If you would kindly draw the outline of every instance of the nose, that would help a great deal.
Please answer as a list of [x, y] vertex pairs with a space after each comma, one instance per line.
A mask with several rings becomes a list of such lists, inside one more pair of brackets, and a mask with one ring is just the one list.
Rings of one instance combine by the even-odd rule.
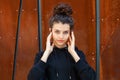
[[62, 39], [64, 38], [64, 36], [61, 32], [61, 34], [59, 34], [59, 38]]

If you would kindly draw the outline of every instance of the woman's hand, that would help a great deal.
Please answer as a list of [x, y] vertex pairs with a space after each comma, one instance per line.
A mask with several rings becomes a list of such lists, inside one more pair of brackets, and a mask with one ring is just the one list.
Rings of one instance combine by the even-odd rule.
[[71, 36], [69, 36], [69, 42], [67, 43], [68, 45], [68, 49], [69, 53], [71, 53], [75, 51], [75, 39], [74, 34], [75, 33], [71, 32]]
[[49, 54], [53, 51], [54, 43], [51, 44], [51, 41], [50, 41], [52, 37], [52, 32], [48, 35], [46, 43], [46, 48], [45, 52], [46, 50]]
[[54, 43], [53, 42], [51, 46], [51, 41], [50, 41], [52, 37], [52, 32], [48, 35], [46, 43], [46, 49], [42, 57], [41, 58], [42, 61], [46, 63], [48, 58], [48, 57], [53, 50]]
[[68, 48], [68, 52], [71, 54], [75, 61], [76, 62], [77, 62], [81, 59], [80, 58], [78, 55], [75, 50], [75, 37], [73, 32], [71, 32], [71, 37], [69, 36]]

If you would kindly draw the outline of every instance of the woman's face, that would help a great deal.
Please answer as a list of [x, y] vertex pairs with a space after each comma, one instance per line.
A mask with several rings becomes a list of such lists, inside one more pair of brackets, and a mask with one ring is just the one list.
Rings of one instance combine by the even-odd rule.
[[57, 45], [58, 48], [62, 48], [66, 46], [66, 42], [67, 42], [70, 35], [70, 25], [68, 24], [63, 24], [60, 22], [58, 23], [54, 23], [52, 29], [53, 37], [53, 41], [56, 47]]

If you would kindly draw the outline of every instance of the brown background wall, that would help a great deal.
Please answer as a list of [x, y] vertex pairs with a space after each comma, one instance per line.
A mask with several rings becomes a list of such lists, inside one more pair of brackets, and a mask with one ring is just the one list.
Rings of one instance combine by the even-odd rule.
[[120, 78], [119, 74], [120, 72], [120, 58], [119, 60], [120, 54], [119, 55], [120, 51], [119, 53], [120, 49], [120, 12], [119, 14], [120, 10], [120, 0], [101, 0], [101, 11], [100, 9], [101, 13], [101, 62], [102, 68], [101, 66], [102, 75], [103, 79], [106, 80], [119, 80]]
[[[43, 48], [45, 48], [45, 44], [47, 35], [49, 34], [48, 27], [49, 27], [48, 23], [49, 17], [50, 17], [52, 13], [52, 8], [57, 4], [55, 3], [63, 2], [67, 3], [71, 5], [74, 11], [73, 16], [75, 20], [75, 29], [74, 29], [76, 40], [76, 44], [80, 50], [81, 49], [85, 53], [87, 60], [91, 66], [95, 69], [96, 61], [95, 63], [96, 49], [96, 42], [95, 37], [96, 33], [95, 22], [96, 24], [95, 17], [95, 0], [46, 0], [42, 0], [42, 32], [44, 33], [42, 36], [43, 40]], [[120, 12], [120, 1], [118, 0], [101, 0], [100, 5], [100, 9], [101, 37], [101, 54], [100, 59], [101, 57], [100, 71], [101, 79], [99, 80], [119, 80], [120, 78], [118, 74], [119, 74], [120, 70], [120, 62], [119, 58], [120, 54], [119, 55], [120, 43]], [[19, 40], [16, 69], [15, 80], [27, 80], [27, 75], [33, 63], [35, 55], [38, 51], [38, 35], [37, 10], [37, 0], [23, 0], [23, 5], [21, 18], [21, 22]], [[15, 41], [17, 25], [18, 12], [19, 6], [19, 0], [0, 0], [0, 80], [12, 80], [12, 73], [14, 53], [15, 47]]]

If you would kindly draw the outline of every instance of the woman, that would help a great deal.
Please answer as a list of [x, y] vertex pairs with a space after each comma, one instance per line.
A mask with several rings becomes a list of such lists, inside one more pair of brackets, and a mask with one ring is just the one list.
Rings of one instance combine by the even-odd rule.
[[85, 58], [84, 53], [76, 48], [75, 45], [75, 39], [73, 30], [74, 22], [72, 16], [72, 10], [70, 6], [66, 4], [59, 4], [54, 8], [53, 15], [50, 19], [50, 29], [49, 27], [50, 33], [47, 38], [46, 44], [46, 48], [44, 52], [41, 52], [36, 55], [35, 61], [34, 65], [30, 71], [28, 76], [28, 80], [95, 80], [96, 75], [95, 72], [89, 65], [86, 61]]

